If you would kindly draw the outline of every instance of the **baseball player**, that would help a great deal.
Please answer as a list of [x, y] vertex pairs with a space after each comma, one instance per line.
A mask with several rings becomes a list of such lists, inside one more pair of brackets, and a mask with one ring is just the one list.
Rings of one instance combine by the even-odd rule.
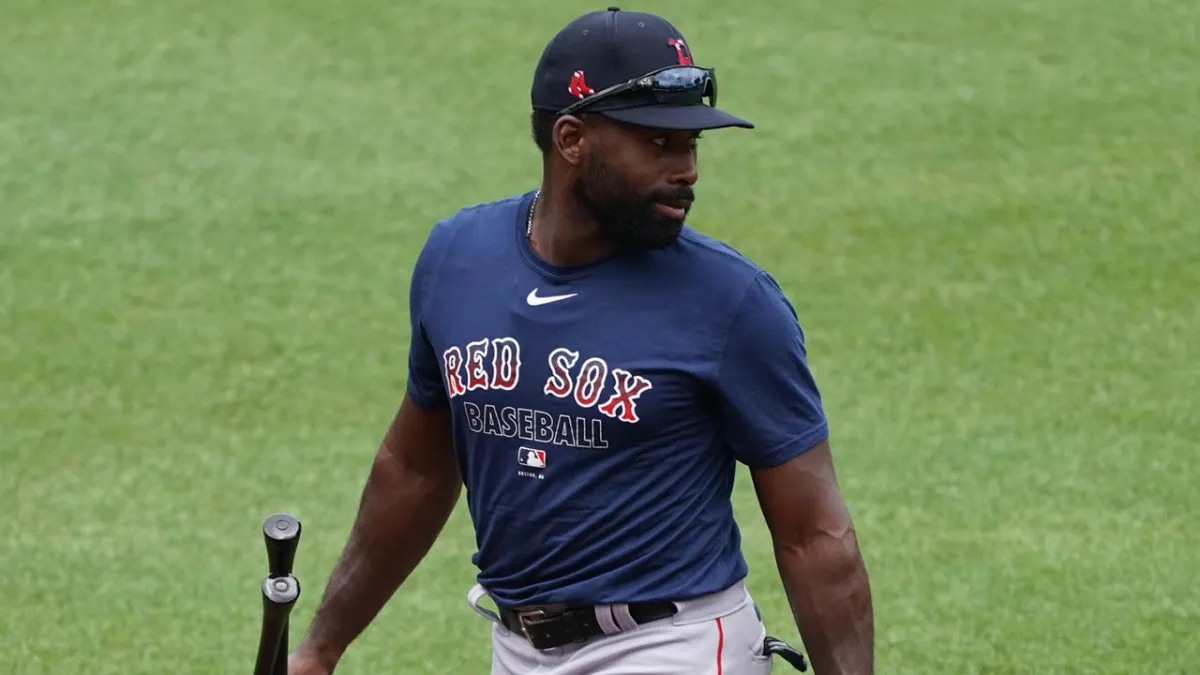
[[850, 516], [836, 482], [825, 418], [796, 313], [770, 274], [731, 248], [685, 225], [695, 194], [700, 131], [753, 125], [718, 108], [715, 71], [696, 64], [686, 38], [663, 17], [613, 8], [580, 16], [549, 41], [537, 65], [531, 92], [533, 134], [545, 161], [540, 189], [461, 210], [433, 227], [413, 270], [409, 302], [411, 334], [407, 391], [374, 459], [351, 534], [306, 636], [289, 659], [292, 675], [327, 674], [430, 549], [465, 486], [476, 537], [477, 584], [466, 593], [471, 608], [491, 621], [492, 675], [527, 674], [756, 675], [770, 673], [776, 652], [799, 664], [799, 653], [770, 638], [744, 582], [748, 572], [730, 502], [737, 463], [747, 465], [773, 541], [777, 568], [814, 671], [820, 675], [872, 673], [873, 617], [869, 585]]

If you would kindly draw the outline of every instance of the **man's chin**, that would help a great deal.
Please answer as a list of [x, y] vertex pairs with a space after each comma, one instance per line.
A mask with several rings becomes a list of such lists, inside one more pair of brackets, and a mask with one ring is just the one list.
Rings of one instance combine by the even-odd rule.
[[656, 219], [652, 226], [645, 228], [638, 238], [635, 248], [654, 250], [663, 249], [672, 245], [677, 241], [682, 229], [683, 220], [666, 220]]

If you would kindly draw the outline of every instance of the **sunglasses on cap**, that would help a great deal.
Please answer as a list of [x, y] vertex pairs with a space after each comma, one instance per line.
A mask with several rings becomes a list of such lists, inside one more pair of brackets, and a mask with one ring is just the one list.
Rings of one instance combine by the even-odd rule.
[[715, 69], [692, 66], [669, 66], [609, 87], [582, 99], [560, 110], [559, 115], [572, 114], [594, 105], [599, 101], [626, 94], [651, 94], [656, 104], [691, 105], [703, 104], [705, 97], [709, 99], [709, 106], [716, 106], [717, 90]]

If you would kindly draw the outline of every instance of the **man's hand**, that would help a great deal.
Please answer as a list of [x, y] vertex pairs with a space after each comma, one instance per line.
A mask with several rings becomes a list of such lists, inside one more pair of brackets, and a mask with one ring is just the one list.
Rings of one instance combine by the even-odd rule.
[[333, 667], [328, 666], [320, 662], [314, 655], [297, 652], [290, 655], [288, 661], [287, 675], [332, 675], [333, 671]]
[[829, 444], [823, 441], [806, 452], [776, 467], [752, 470], [752, 474], [758, 498], [773, 540], [776, 561], [797, 625], [816, 675], [871, 675], [874, 663], [874, 622], [868, 576], [858, 545], [852, 521], [836, 480]]

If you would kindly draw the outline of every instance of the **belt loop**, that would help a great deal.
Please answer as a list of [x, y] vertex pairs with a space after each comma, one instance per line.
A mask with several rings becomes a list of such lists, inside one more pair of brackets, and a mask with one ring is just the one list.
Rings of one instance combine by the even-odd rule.
[[612, 615], [621, 630], [631, 630], [638, 625], [631, 615], [628, 604], [615, 604], [611, 606], [612, 608]]
[[621, 631], [614, 618], [612, 607], [611, 605], [603, 604], [594, 606], [595, 616], [600, 627], [605, 635], [612, 635]]
[[499, 616], [495, 613], [481, 606], [477, 603], [485, 596], [491, 597], [481, 584], [477, 584], [470, 589], [467, 595], [467, 599], [472, 609], [485, 618], [498, 624], [502, 624]]

